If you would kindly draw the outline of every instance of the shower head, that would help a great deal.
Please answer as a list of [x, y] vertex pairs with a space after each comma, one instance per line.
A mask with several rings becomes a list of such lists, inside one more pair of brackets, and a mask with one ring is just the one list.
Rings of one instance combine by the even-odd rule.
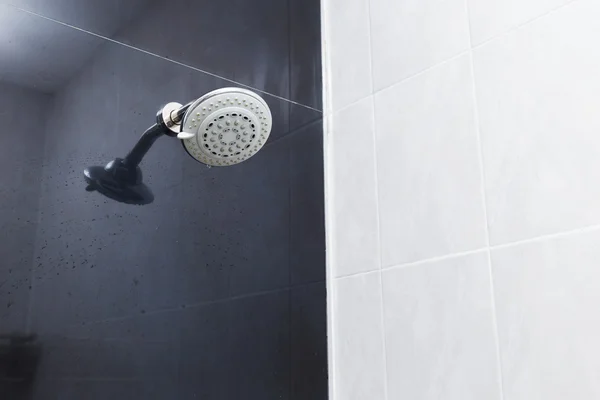
[[95, 166], [89, 167], [84, 170], [84, 176], [88, 185], [86, 191], [96, 191], [111, 199], [127, 204], [142, 205], [151, 203], [154, 199], [152, 192], [148, 186], [142, 181], [142, 172], [139, 166], [133, 166], [125, 162], [125, 159], [116, 158], [108, 163], [105, 167], [99, 166]]
[[248, 90], [237, 88], [224, 88], [211, 92], [184, 106], [178, 103], [169, 103], [157, 112], [156, 123], [146, 131], [124, 159], [116, 158], [103, 167], [99, 166], [89, 167], [84, 170], [84, 176], [88, 186], [87, 191], [97, 191], [114, 200], [125, 203], [141, 205], [151, 203], [154, 197], [151, 191], [143, 182], [141, 169], [139, 165], [145, 155], [158, 138], [164, 135], [180, 138], [187, 153], [196, 160], [209, 166], [230, 166], [243, 162], [257, 153], [266, 144], [272, 128], [272, 115], [266, 102], [258, 95]]
[[268, 106], [262, 98], [249, 90], [234, 88], [227, 88], [214, 91], [191, 103], [182, 121], [181, 130], [188, 134], [179, 135], [188, 154], [201, 163], [213, 166], [228, 166], [243, 162], [258, 152], [266, 142], [271, 131], [272, 123], [272, 117]]

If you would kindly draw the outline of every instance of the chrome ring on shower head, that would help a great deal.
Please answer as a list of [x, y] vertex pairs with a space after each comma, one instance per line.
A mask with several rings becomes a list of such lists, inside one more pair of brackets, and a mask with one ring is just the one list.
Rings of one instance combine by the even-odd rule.
[[166, 104], [160, 112], [160, 117], [166, 128], [168, 128], [172, 132], [172, 136], [176, 136], [180, 133], [181, 129], [181, 119], [177, 119], [177, 113], [183, 106], [182, 104], [175, 102], [171, 102]]

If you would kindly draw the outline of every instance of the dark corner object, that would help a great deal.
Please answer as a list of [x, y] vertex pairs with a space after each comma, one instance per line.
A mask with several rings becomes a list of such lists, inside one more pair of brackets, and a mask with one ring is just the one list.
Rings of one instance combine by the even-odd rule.
[[36, 335], [11, 334], [9, 335], [0, 335], [0, 383], [5, 382], [13, 383], [30, 384], [35, 378], [37, 367], [41, 354], [41, 348], [37, 342]]
[[88, 185], [86, 191], [97, 191], [109, 198], [126, 204], [143, 205], [151, 203], [155, 198], [150, 189], [143, 181], [143, 175], [139, 165], [143, 158], [158, 138], [164, 135], [176, 137], [180, 130], [180, 125], [184, 115], [192, 103], [182, 106], [177, 103], [169, 103], [158, 111], [155, 124], [146, 130], [133, 148], [124, 159], [117, 158], [109, 162], [105, 167], [99, 166], [88, 167], [84, 171], [85, 179]]
[[116, 158], [103, 167], [99, 166], [88, 167], [84, 171], [88, 191], [97, 191], [109, 198], [123, 203], [139, 205], [150, 204], [154, 199], [152, 192], [144, 182], [139, 164], [157, 139], [164, 135], [178, 138], [189, 155], [201, 163], [211, 166], [230, 166], [243, 162], [257, 153], [267, 141], [272, 128], [272, 117], [268, 104], [257, 94], [249, 90], [238, 88], [222, 88], [211, 92], [188, 104], [169, 103], [158, 111], [155, 124], [146, 131], [125, 158]]

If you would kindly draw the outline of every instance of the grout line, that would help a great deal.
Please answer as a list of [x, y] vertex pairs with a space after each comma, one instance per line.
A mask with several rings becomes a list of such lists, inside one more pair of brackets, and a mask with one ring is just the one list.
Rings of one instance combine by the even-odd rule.
[[276, 95], [263, 90], [258, 89], [246, 84], [241, 83], [231, 79], [223, 77], [213, 73], [186, 64], [136, 47], [110, 38], [78, 27], [49, 17], [15, 6], [11, 4], [6, 4], [7, 6], [20, 11], [61, 25], [96, 37], [120, 45], [161, 59], [165, 61], [179, 65], [225, 81], [254, 91], [280, 100], [318, 112], [322, 112], [322, 110]]
[[430, 71], [449, 63], [467, 54], [472, 50], [468, 48], [461, 51], [452, 56], [441, 61], [433, 65], [424, 68], [404, 78], [399, 81], [386, 86], [380, 89], [374, 91], [374, 94], [385, 91], [406, 82], [425, 74]]
[[[292, 97], [292, 45], [292, 29], [291, 0], [287, 0], [287, 36], [288, 34], [287, 43], [288, 47], [287, 51], [288, 57], [287, 69], [288, 75], [288, 80], [287, 84], [288, 88], [288, 97]], [[291, 104], [287, 104], [288, 114], [289, 118], [287, 120], [287, 129], [288, 133], [291, 129], [292, 121], [292, 116], [293, 112]], [[291, 383], [290, 385], [290, 397], [291, 395]]]
[[138, 378], [121, 378], [105, 377], [107, 378], [99, 377], [83, 377], [65, 376], [60, 378], [60, 381], [65, 382], [141, 382], [143, 381]]
[[484, 252], [489, 248], [487, 247], [482, 247], [472, 250], [464, 251], [436, 257], [405, 263], [388, 266], [383, 268], [383, 270], [391, 270], [395, 269], [412, 267], [446, 260], [450, 260], [456, 258], [467, 256]]
[[480, 193], [483, 204], [484, 228], [486, 244], [486, 247], [490, 248], [490, 230], [487, 206], [488, 205], [486, 191], [486, 177], [484, 165], [483, 147], [481, 135], [481, 128], [477, 95], [475, 75], [474, 62], [472, 52], [469, 56], [469, 66], [471, 74], [471, 80], [472, 88], [471, 86], [473, 105], [473, 110], [476, 134], [476, 141], [478, 161], [480, 172]]
[[[77, 334], [67, 333], [58, 335], [59, 338], [73, 342], [78, 342], [82, 344], [97, 343], [133, 344], [155, 345], [159, 344], [162, 345], [167, 344], [165, 345], [180, 344], [178, 343], [174, 343], [168, 339], [152, 340], [140, 339], [136, 337], [90, 337], [89, 333], [79, 337]], [[73, 325], [68, 326], [72, 327]]]
[[283, 150], [287, 153], [287, 185], [288, 183], [287, 191], [287, 201], [288, 211], [287, 215], [288, 247], [287, 255], [288, 273], [288, 287], [292, 287], [292, 250], [293, 242], [292, 238], [293, 232], [292, 226], [293, 198], [293, 174], [292, 170], [293, 166], [293, 155], [292, 146], [285, 146]]
[[[371, 0], [366, 0], [368, 4], [367, 5], [367, 18], [368, 22], [369, 42], [370, 72], [370, 78], [371, 88], [370, 95], [374, 94], [375, 90], [374, 74], [373, 61], [373, 41], [372, 28], [373, 24], [372, 21], [371, 4]], [[387, 392], [386, 397], [387, 399]]]
[[[156, 315], [169, 312], [186, 310], [224, 303], [231, 301], [235, 301], [272, 294], [280, 293], [324, 282], [323, 280], [318, 280], [299, 284], [287, 287], [283, 287], [229, 297], [227, 297], [195, 303], [189, 303], [184, 306], [177, 306], [148, 311], [143, 314], [138, 313], [114, 317], [91, 321], [85, 321], [85, 325], [91, 325], [126, 320], [138, 317], [144, 317]], [[75, 323], [76, 325], [80, 323]]]
[[340, 280], [362, 276], [364, 276], [384, 271], [386, 269], [377, 269], [375, 270], [358, 272], [345, 275], [337, 276], [332, 277], [333, 280]]
[[469, 0], [464, 0], [465, 11], [466, 15], [468, 34], [468, 45], [469, 49], [472, 49], [473, 45], [473, 32], [470, 13], [469, 5], [468, 4]]
[[536, 243], [570, 236], [580, 234], [592, 232], [600, 230], [600, 224], [596, 224], [585, 227], [556, 233], [548, 234], [526, 239], [495, 245], [490, 246], [490, 250], [503, 249], [521, 245], [528, 244]]
[[469, 5], [468, 0], [464, 0], [464, 4], [467, 17], [469, 33], [469, 46], [470, 50], [469, 59], [469, 64], [471, 75], [471, 86], [473, 105], [473, 111], [475, 122], [477, 149], [480, 172], [480, 185], [483, 207], [485, 237], [487, 249], [485, 253], [488, 261], [487, 267], [490, 287], [490, 300], [493, 334], [496, 356], [496, 365], [497, 371], [496, 376], [500, 398], [500, 400], [504, 400], [504, 381], [501, 358], [496, 300], [490, 245], [490, 227], [487, 206], [486, 183], [486, 179], [480, 118], [475, 75], [475, 69], [473, 53], [473, 39]]
[[[292, 332], [293, 328], [292, 303], [292, 290], [289, 290], [287, 294], [288, 306], [288, 312], [287, 316], [288, 320], [288, 354], [289, 358], [288, 363], [288, 375], [291, 379], [293, 376], [293, 362], [294, 358], [293, 353], [293, 342], [292, 344], [293, 336]], [[288, 393], [289, 399], [293, 399], [293, 378], [288, 383]]]
[[[384, 294], [383, 275], [383, 271], [380, 269], [378, 272], [379, 276], [380, 290], [380, 316], [382, 331], [381, 335], [382, 339], [383, 349], [383, 353], [384, 361], [383, 359], [384, 377], [384, 399], [388, 400], [388, 358], [387, 339], [387, 335], [385, 319], [384, 304]], [[380, 259], [381, 257], [381, 251], [380, 253]]]
[[[292, 167], [293, 163], [292, 156], [293, 152], [291, 146], [284, 146], [284, 150], [287, 154], [287, 190], [288, 194], [287, 198], [288, 206], [287, 218], [288, 232], [287, 266], [288, 272], [288, 287], [292, 286], [292, 260], [293, 242], [292, 238], [293, 234], [292, 224], [293, 202], [293, 185], [292, 181], [293, 177]], [[293, 377], [293, 360], [292, 337], [293, 322], [292, 318], [292, 290], [289, 290], [287, 294], [288, 305], [287, 309], [288, 327], [288, 376]], [[293, 378], [288, 382], [288, 396], [291, 400], [293, 396]], [[292, 29], [289, 29], [289, 20], [291, 20], [290, 11], [290, 1], [288, 0], [288, 33], [290, 38]], [[291, 77], [289, 82], [290, 96], [291, 94]], [[291, 107], [288, 107], [290, 114], [292, 114]], [[290, 65], [291, 63], [291, 50], [290, 52]], [[292, 122], [288, 120], [288, 126]], [[291, 66], [289, 68], [291, 75]]]
[[488, 264], [488, 272], [490, 287], [490, 298], [492, 313], [492, 326], [494, 334], [494, 340], [497, 357], [496, 359], [497, 375], [501, 400], [505, 399], [504, 390], [504, 378], [502, 368], [502, 360], [500, 345], [497, 311], [495, 291], [494, 277], [492, 265], [491, 252], [489, 248], [486, 252]]
[[411, 80], [420, 76], [436, 68], [446, 64], [453, 61], [458, 58], [466, 54], [470, 53], [470, 49], [466, 49], [457, 54], [438, 63], [434, 65], [430, 66], [402, 79], [399, 81], [389, 85], [377, 90], [373, 90], [370, 94], [352, 102], [336, 110], [331, 110], [330, 114], [336, 114], [345, 110], [351, 107], [367, 98], [371, 96], [375, 97], [379, 93], [387, 90]]
[[492, 41], [505, 36], [515, 31], [520, 29], [525, 26], [556, 12], [561, 9], [566, 7], [580, 0], [568, 0], [567, 2], [552, 9], [542, 14], [535, 17], [529, 19], [521, 23], [514, 25], [506, 30], [496, 34], [480, 43], [477, 44], [471, 47], [473, 50], [478, 48]]
[[[503, 249], [541, 242], [567, 237], [574, 235], [600, 231], [600, 223], [582, 228], [534, 237], [517, 241], [483, 247], [477, 249], [453, 253], [442, 256], [432, 257], [416, 261], [391, 265], [382, 267], [382, 271], [405, 268], [433, 263], [471, 255], [489, 251]], [[372, 271], [365, 271], [333, 277], [331, 278], [335, 280], [350, 278], [373, 273], [378, 272], [377, 269]]]
[[388, 358], [385, 317], [384, 309], [383, 278], [383, 261], [381, 239], [382, 235], [381, 230], [380, 200], [377, 155], [376, 125], [375, 124], [376, 118], [375, 99], [373, 95], [370, 100], [372, 112], [372, 118], [371, 122], [372, 132], [371, 134], [373, 142], [373, 159], [375, 191], [376, 204], [375, 205], [377, 229], [378, 238], [377, 243], [378, 267], [380, 287], [380, 314], [382, 330], [382, 340], [384, 351], [384, 398], [388, 400]]

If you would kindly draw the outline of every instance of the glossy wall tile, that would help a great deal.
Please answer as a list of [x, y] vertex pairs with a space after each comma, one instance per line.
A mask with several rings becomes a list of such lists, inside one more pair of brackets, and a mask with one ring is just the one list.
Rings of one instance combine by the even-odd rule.
[[417, 266], [395, 268], [383, 271], [383, 302], [387, 357], [387, 378], [389, 398], [396, 399], [404, 397], [427, 400], [439, 399], [474, 400], [478, 399], [501, 400], [500, 389], [500, 378], [494, 331], [494, 317], [488, 253], [483, 251], [471, 255], [427, 263]]
[[[369, 2], [365, 0], [352, 1], [338, 0], [332, 0], [328, 6], [333, 12], [324, 14], [324, 31], [330, 44], [327, 49], [329, 54], [326, 66], [328, 82], [324, 92], [328, 98], [329, 103], [325, 108], [326, 113], [336, 112], [371, 94], [373, 89], [371, 74], [372, 67], [371, 58], [371, 38], [369, 28]], [[351, 25], [354, 29], [348, 29]]]
[[373, 98], [369, 97], [334, 114], [331, 118], [332, 131], [331, 138], [333, 150], [331, 151], [333, 183], [333, 192], [344, 191], [347, 195], [338, 197], [331, 195], [334, 218], [333, 225], [330, 229], [336, 233], [336, 237], [331, 246], [332, 255], [335, 259], [336, 267], [333, 274], [337, 277], [378, 270], [380, 266], [379, 251], [380, 247], [375, 156], [374, 115]]
[[597, 18], [600, 13], [600, 4], [594, 1], [580, 1], [573, 4], [486, 44], [474, 52], [475, 73], [480, 113], [483, 156], [487, 179], [486, 188], [491, 243], [499, 244], [581, 228], [600, 223], [600, 210], [597, 206], [600, 196], [600, 191], [596, 183], [600, 178], [598, 151], [600, 144], [596, 133], [600, 127], [600, 118], [594, 107], [600, 100], [600, 79], [595, 72], [600, 64], [600, 50], [594, 43], [600, 32]]
[[382, 292], [380, 271], [336, 279], [333, 283], [334, 305], [335, 309], [332, 314], [334, 332], [345, 339], [334, 342], [333, 354], [336, 358], [334, 376], [334, 386], [336, 393], [336, 398], [354, 400], [386, 399], [386, 360], [382, 311]]
[[469, 39], [468, 13], [464, 0], [370, 0], [371, 26], [373, 81], [374, 91], [381, 90], [429, 68], [468, 49], [470, 44]]
[[[259, 154], [242, 164], [226, 168], [208, 168], [189, 158], [177, 139], [162, 137], [143, 160], [144, 180], [153, 190], [156, 201], [146, 206], [127, 206], [85, 190], [82, 169], [124, 156], [145, 129], [154, 123], [157, 109], [168, 101], [187, 102], [220, 87], [237, 86], [230, 78], [289, 98], [291, 71], [295, 71], [297, 95], [316, 102], [310, 86], [321, 79], [313, 74], [317, 58], [309, 56], [314, 37], [303, 37], [295, 51], [301, 69], [289, 65], [288, 20], [249, 18], [261, 8], [233, 8], [249, 22], [235, 25], [228, 46], [238, 52], [212, 48], [215, 72], [225, 74], [224, 79], [193, 68], [169, 60], [170, 54], [153, 55], [19, 9], [0, 1], [0, 18], [4, 33], [0, 38], [0, 113], [6, 122], [0, 129], [0, 391], [17, 400], [88, 398], [143, 399], [181, 398], [230, 399], [240, 398], [327, 399], [322, 117], [314, 108], [262, 93], [273, 114], [273, 129], [269, 142]], [[150, 43], [172, 43], [166, 32], [134, 19], [161, 11], [159, 2], [105, 2], [93, 4], [23, 1], [16, 5], [112, 38], [119, 34]], [[6, 353], [17, 341], [30, 366], [37, 366], [34, 382], [3, 379], [12, 372]], [[255, 45], [284, 55], [275, 62], [254, 63]], [[318, 27], [318, 11], [294, 5], [310, 29]], [[187, 46], [204, 46], [197, 26], [189, 26]], [[226, 8], [211, 2], [213, 26]], [[288, 11], [288, 3], [271, 4], [273, 12]], [[256, 37], [257, 26], [271, 22], [269, 29]], [[190, 47], [183, 47], [179, 56], [192, 54]]]
[[521, 400], [537, 398], [556, 400], [567, 398], [586, 399], [600, 397], [600, 389], [597, 384], [600, 367], [600, 347], [597, 338], [600, 333], [600, 318], [596, 310], [600, 297], [600, 286], [597, 276], [597, 261], [600, 254], [600, 232], [596, 230], [493, 250], [492, 258], [497, 310], [500, 355], [504, 385], [504, 399], [509, 400]]
[[[14, 330], [22, 330], [26, 328], [27, 311], [30, 304], [31, 272], [37, 225], [37, 215], [40, 190], [39, 181], [43, 159], [42, 148], [36, 145], [43, 140], [44, 132], [38, 127], [43, 126], [46, 113], [45, 106], [48, 99], [47, 95], [29, 89], [3, 82], [0, 86], [0, 115], [7, 127], [12, 127], [0, 136], [0, 149], [4, 149], [0, 160], [0, 228], [0, 335], [9, 333]], [[23, 120], [24, 113], [31, 113], [31, 117]], [[21, 134], [28, 131], [27, 135]]]
[[530, 0], [526, 1], [512, 0], [468, 0], [469, 13], [471, 28], [471, 39], [474, 45], [480, 44], [487, 40], [528, 22], [557, 8], [570, 2], [570, 0]]
[[487, 244], [484, 203], [478, 147], [477, 124], [473, 94], [472, 72], [469, 55], [462, 55], [375, 95], [375, 119], [379, 202], [381, 219], [381, 238], [382, 266], [388, 267], [480, 248]]

